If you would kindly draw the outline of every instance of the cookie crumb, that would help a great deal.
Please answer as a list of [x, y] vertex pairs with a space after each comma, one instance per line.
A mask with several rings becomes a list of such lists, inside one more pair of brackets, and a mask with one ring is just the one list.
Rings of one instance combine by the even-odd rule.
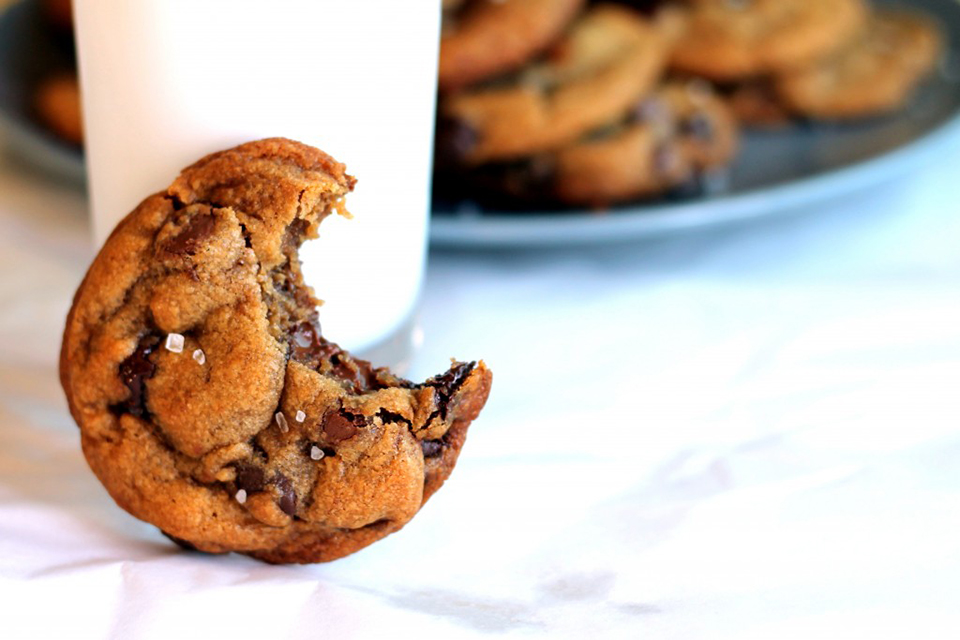
[[193, 352], [192, 357], [197, 363], [201, 365], [205, 364], [206, 359], [204, 353], [201, 349], [197, 349]]
[[326, 455], [321, 448], [315, 445], [311, 447], [310, 454], [311, 459], [318, 461], [322, 459]]
[[302, 410], [298, 410], [295, 416], [295, 418], [296, 422], [301, 423], [305, 422], [306, 415]]
[[289, 431], [288, 423], [283, 413], [279, 412], [275, 414], [275, 420], [281, 432], [285, 434]]
[[235, 493], [235, 498], [238, 503], [243, 504], [247, 501], [247, 493], [245, 489], [240, 489]]
[[171, 333], [166, 336], [165, 347], [168, 351], [179, 354], [183, 351], [184, 343], [184, 336], [181, 334], [175, 333]]

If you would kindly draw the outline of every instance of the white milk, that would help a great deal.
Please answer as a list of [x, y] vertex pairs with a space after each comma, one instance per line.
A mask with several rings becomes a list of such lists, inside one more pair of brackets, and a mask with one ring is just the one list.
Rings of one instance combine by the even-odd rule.
[[326, 303], [320, 311], [323, 332], [349, 349], [365, 350], [397, 333], [410, 318], [416, 302], [424, 266], [440, 11], [438, 1], [356, 0], [74, 0], [84, 106], [88, 176], [96, 241], [101, 243], [120, 219], [147, 195], [165, 188], [184, 167], [206, 154], [258, 138], [284, 136], [321, 148], [346, 165], [359, 182], [347, 201], [354, 220], [331, 216], [320, 227], [321, 238], [307, 243], [301, 253], [306, 279]]

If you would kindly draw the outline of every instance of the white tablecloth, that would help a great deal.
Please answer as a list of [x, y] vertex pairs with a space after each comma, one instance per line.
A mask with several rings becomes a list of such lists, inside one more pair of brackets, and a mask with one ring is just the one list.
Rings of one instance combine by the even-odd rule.
[[0, 637], [235, 638], [487, 637], [608, 638], [956, 638], [960, 636], [960, 227], [958, 152], [901, 180], [790, 216], [651, 242], [587, 250], [432, 254], [420, 309], [425, 339], [410, 376], [425, 376], [442, 369], [450, 356], [485, 359], [496, 375], [492, 394], [448, 483], [406, 529], [346, 559], [320, 566], [276, 568], [239, 556], [211, 557], [180, 552], [155, 531], [118, 510], [86, 466], [55, 375], [60, 333], [71, 295], [90, 259], [82, 194], [5, 160], [0, 169]]

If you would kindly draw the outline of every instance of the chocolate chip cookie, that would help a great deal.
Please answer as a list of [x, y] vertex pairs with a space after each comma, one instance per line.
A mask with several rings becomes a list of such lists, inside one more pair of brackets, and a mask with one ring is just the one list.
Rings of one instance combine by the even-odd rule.
[[919, 83], [930, 74], [940, 56], [943, 45], [939, 29], [931, 20], [921, 15], [900, 11], [878, 10], [868, 21], [860, 35], [836, 53], [809, 66], [777, 77], [773, 83], [778, 97], [796, 113], [818, 119], [838, 119], [862, 117], [891, 111], [901, 107], [910, 97]]
[[728, 164], [735, 154], [738, 146], [738, 132], [735, 118], [722, 99], [715, 95], [710, 85], [701, 80], [682, 83], [670, 83], [637, 105], [625, 123], [594, 138], [563, 149], [555, 154], [554, 190], [558, 198], [568, 204], [599, 206], [661, 194], [673, 188], [694, 181], [703, 173]]
[[543, 60], [527, 67], [514, 78], [495, 85], [450, 96], [440, 104], [441, 122], [438, 132], [438, 158], [440, 162], [470, 165], [521, 158], [539, 152], [551, 150], [573, 142], [588, 132], [621, 116], [655, 85], [665, 65], [668, 46], [661, 32], [636, 12], [617, 5], [597, 5], [575, 21], [569, 33], [547, 53]]
[[585, 0], [471, 0], [467, 2], [444, 2], [445, 17], [440, 46], [438, 80], [439, 90], [446, 92], [453, 91], [519, 68], [560, 36], [569, 23], [585, 4]]
[[486, 188], [496, 188], [525, 202], [554, 203], [581, 206], [603, 207], [616, 203], [659, 195], [695, 181], [700, 175], [729, 163], [738, 147], [738, 134], [735, 119], [723, 100], [716, 96], [708, 83], [696, 80], [688, 82], [671, 82], [637, 104], [627, 117], [592, 134], [583, 140], [548, 154], [539, 154], [520, 163], [483, 169], [478, 176]]
[[38, 85], [34, 97], [34, 110], [41, 123], [51, 132], [65, 141], [78, 146], [83, 143], [83, 129], [79, 83], [76, 74], [59, 74], [45, 79]]
[[867, 10], [863, 0], [690, 0], [685, 33], [673, 52], [672, 65], [679, 71], [722, 81], [729, 81], [802, 67], [840, 47], [854, 36], [866, 20]]
[[148, 197], [118, 225], [94, 261], [77, 293], [66, 323], [60, 361], [61, 380], [89, 465], [119, 505], [184, 545], [210, 553], [239, 552], [270, 562], [314, 562], [338, 559], [403, 527], [452, 472], [470, 424], [487, 400], [492, 375], [482, 362], [454, 362], [448, 371], [417, 384], [354, 357], [321, 334], [313, 291], [303, 282], [297, 249], [305, 238], [316, 237], [319, 222], [332, 212], [344, 212], [343, 199], [356, 183], [341, 164], [319, 150], [286, 139], [268, 139], [210, 155], [184, 170], [166, 191]]

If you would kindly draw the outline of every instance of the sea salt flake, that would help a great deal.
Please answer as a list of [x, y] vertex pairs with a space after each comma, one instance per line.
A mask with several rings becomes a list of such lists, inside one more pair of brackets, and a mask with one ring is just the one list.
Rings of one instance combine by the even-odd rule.
[[206, 360], [204, 352], [200, 349], [196, 349], [192, 355], [193, 358], [198, 364], [203, 365]]
[[279, 412], [275, 414], [275, 420], [279, 428], [282, 433], [288, 433], [289, 429], [287, 421], [283, 413]]
[[166, 336], [165, 347], [168, 351], [175, 353], [180, 353], [183, 351], [184, 343], [184, 336], [177, 333], [171, 333]]
[[295, 416], [295, 418], [296, 422], [301, 423], [305, 422], [306, 415], [302, 410], [298, 410]]
[[236, 492], [235, 497], [236, 501], [241, 504], [245, 503], [247, 499], [247, 493], [245, 489], [241, 489]]
[[323, 458], [325, 454], [321, 448], [315, 445], [311, 447], [310, 454], [311, 459], [315, 460], [319, 460]]

